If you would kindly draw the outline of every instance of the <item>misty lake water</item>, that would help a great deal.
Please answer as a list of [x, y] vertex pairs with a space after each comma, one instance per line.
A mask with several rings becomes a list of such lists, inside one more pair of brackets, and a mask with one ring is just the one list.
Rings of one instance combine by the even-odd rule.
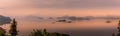
[[[53, 24], [53, 23], [48, 21], [44, 22], [36, 21], [25, 20], [17, 19], [18, 25], [19, 35], [17, 36], [29, 36], [27, 35], [31, 33], [30, 32], [34, 29], [42, 29], [46, 28], [48, 31], [49, 32], [57, 32], [69, 34], [72, 36], [111, 36], [113, 32], [114, 33], [117, 33], [117, 28], [118, 20], [112, 20], [111, 23], [106, 23], [107, 20], [88, 20], [78, 21], [70, 23], [68, 23], [58, 22]], [[1, 27], [6, 28], [4, 29], [9, 30], [8, 26], [9, 28], [9, 24], [5, 25], [1, 25]]]

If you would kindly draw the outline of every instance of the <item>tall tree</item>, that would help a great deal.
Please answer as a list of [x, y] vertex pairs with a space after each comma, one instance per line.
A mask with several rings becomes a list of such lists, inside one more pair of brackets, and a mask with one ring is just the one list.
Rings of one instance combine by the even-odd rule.
[[13, 19], [11, 23], [10, 29], [9, 32], [11, 36], [16, 36], [18, 34], [17, 29], [17, 23], [15, 19]]
[[48, 36], [48, 33], [46, 29], [43, 30], [43, 35], [46, 36]]
[[120, 21], [119, 19], [118, 27], [118, 31], [117, 36], [120, 36]]

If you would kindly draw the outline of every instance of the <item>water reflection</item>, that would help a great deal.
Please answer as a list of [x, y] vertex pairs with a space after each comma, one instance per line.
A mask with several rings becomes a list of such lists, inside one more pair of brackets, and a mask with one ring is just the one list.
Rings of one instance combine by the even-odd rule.
[[[73, 36], [111, 36], [112, 33], [116, 33], [117, 31], [116, 26], [117, 28], [118, 20], [114, 20], [110, 22], [112, 23], [106, 23], [106, 20], [88, 20], [78, 21], [70, 23], [64, 23], [58, 22], [54, 24], [49, 21], [48, 23], [48, 21], [44, 22], [40, 22], [38, 21], [39, 22], [35, 21], [24, 20], [18, 19], [18, 23], [19, 21], [18, 25], [19, 35], [17, 36], [27, 36], [29, 34], [31, 34], [29, 33], [33, 30], [31, 29], [42, 29], [46, 28], [49, 32], [56, 32], [65, 33], [69, 34]], [[9, 27], [8, 29], [9, 25], [9, 24], [6, 25], [0, 26], [7, 29], [8, 31]]]

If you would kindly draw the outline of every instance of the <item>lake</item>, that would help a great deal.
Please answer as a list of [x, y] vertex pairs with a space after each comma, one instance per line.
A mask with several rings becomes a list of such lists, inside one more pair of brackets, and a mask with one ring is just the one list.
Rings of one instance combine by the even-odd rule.
[[[113, 32], [114, 33], [117, 33], [117, 28], [118, 20], [112, 20], [111, 23], [106, 23], [107, 20], [87, 20], [77, 21], [70, 23], [58, 22], [54, 23], [51, 21], [44, 21], [46, 22], [42, 21], [43, 22], [39, 21], [28, 20], [20, 19], [16, 19], [18, 23], [18, 25], [19, 35], [17, 36], [27, 36], [31, 33], [33, 29], [44, 29], [44, 28], [48, 30], [48, 32], [57, 32], [69, 34], [72, 36], [111, 36]], [[5, 24], [7, 25], [1, 25], [1, 27], [5, 28], [8, 32], [9, 28], [9, 24]]]

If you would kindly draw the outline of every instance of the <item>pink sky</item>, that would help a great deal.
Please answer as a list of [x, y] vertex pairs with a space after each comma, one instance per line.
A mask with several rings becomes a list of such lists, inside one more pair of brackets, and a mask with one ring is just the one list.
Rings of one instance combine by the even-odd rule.
[[[71, 16], [107, 16], [107, 15], [120, 15], [120, 10], [119, 10], [120, 8], [119, 8], [119, 3], [120, 1], [119, 0], [97, 0], [96, 2], [95, 0], [91, 0], [91, 1], [90, 0], [83, 1], [84, 3], [83, 3], [84, 5], [82, 5], [81, 3], [79, 3], [79, 1], [82, 1], [82, 0], [59, 0], [60, 2], [57, 1], [56, 0], [52, 0], [50, 1], [50, 0], [0, 0], [0, 13], [1, 15], [6, 15], [6, 16], [27, 16], [27, 15], [37, 15], [38, 16], [40, 15], [40, 16], [64, 16], [64, 15], [71, 15]], [[75, 3], [76, 1], [78, 1], [78, 3]], [[93, 4], [93, 3], [96, 3], [96, 4]], [[73, 4], [76, 4], [76, 5], [73, 5]], [[89, 3], [88, 1], [90, 1]], [[101, 3], [101, 5], [99, 5]], [[81, 4], [80, 6], [79, 4]], [[89, 6], [88, 4], [90, 4]], [[85, 6], [84, 8], [83, 6]], [[71, 4], [72, 1], [72, 4]], [[92, 3], [92, 2], [94, 2]], [[94, 7], [94, 6], [96, 6]], [[101, 6], [99, 7], [99, 6]], [[62, 2], [62, 3], [61, 3]], [[69, 2], [69, 3], [68, 2]], [[108, 3], [107, 3], [108, 2]], [[108, 4], [108, 5], [107, 5]], [[104, 7], [103, 7], [104, 6]]]

